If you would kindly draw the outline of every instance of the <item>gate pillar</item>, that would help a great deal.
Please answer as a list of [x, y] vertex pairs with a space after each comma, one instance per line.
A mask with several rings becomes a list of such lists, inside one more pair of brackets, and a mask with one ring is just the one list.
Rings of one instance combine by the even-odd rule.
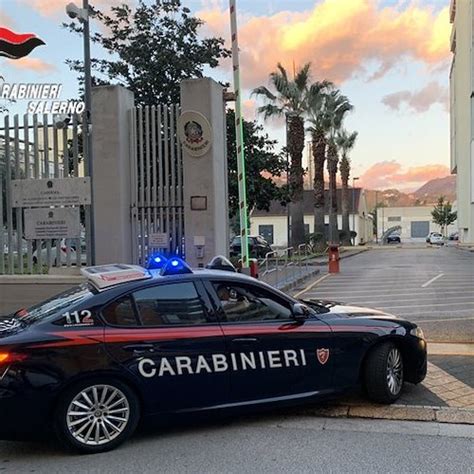
[[132, 235], [130, 209], [131, 205], [131, 182], [130, 175], [131, 137], [129, 119], [130, 111], [134, 106], [134, 93], [121, 86], [100, 86], [92, 89], [92, 145], [94, 161], [92, 183], [93, 187], [94, 211], [95, 246], [96, 264], [115, 263], [132, 263]]
[[226, 135], [226, 120], [222, 86], [210, 78], [183, 80], [181, 86], [181, 113], [178, 129], [182, 145], [183, 159], [185, 248], [187, 261], [193, 266], [203, 266], [215, 255], [228, 255], [229, 247], [228, 205]]

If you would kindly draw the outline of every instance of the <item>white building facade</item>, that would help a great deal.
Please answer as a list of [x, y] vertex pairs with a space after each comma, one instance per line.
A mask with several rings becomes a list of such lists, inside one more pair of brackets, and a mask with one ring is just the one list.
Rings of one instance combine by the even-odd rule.
[[[417, 207], [379, 207], [377, 210], [377, 235], [380, 242], [382, 235], [391, 229], [399, 228], [397, 231], [400, 235], [402, 242], [419, 242], [424, 241], [430, 232], [441, 232], [440, 226], [434, 223], [431, 214], [433, 207], [423, 206]], [[448, 226], [447, 235], [457, 230], [457, 226], [455, 222], [454, 224]]]
[[[270, 244], [276, 248], [284, 248], [288, 246], [288, 228], [287, 207], [272, 201], [269, 212], [257, 210], [253, 212], [250, 218], [251, 224], [250, 231], [251, 235], [260, 235], [266, 239]], [[359, 188], [353, 190], [349, 188], [349, 202], [350, 206], [349, 223], [351, 231], [355, 230], [357, 234], [355, 241], [356, 245], [368, 243], [373, 241], [374, 234], [373, 229], [373, 217], [368, 213], [365, 191]], [[313, 191], [304, 190], [304, 211], [305, 233], [311, 235], [314, 231], [314, 204]], [[328, 201], [328, 193], [326, 190], [326, 205], [325, 224], [329, 226]], [[342, 216], [339, 210], [338, 217], [338, 229], [342, 230]], [[340, 189], [338, 189], [338, 209], [341, 209], [340, 196]]]
[[452, 24], [451, 49], [453, 56], [450, 74], [451, 145], [451, 171], [458, 178], [456, 186], [459, 236], [460, 242], [474, 244], [474, 68], [473, 28], [474, 14], [473, 0], [451, 0], [450, 11], [450, 20]]

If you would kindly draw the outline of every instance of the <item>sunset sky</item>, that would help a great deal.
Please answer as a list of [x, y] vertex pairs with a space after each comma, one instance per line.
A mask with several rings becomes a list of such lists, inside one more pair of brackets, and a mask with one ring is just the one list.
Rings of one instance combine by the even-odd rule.
[[[314, 80], [328, 79], [335, 82], [354, 104], [355, 110], [346, 122], [346, 128], [359, 131], [359, 138], [352, 155], [354, 175], [361, 177], [360, 184], [373, 189], [394, 187], [408, 191], [416, 189], [430, 179], [449, 175], [449, 112], [448, 78], [451, 56], [449, 49], [450, 26], [448, 16], [449, 0], [387, 1], [357, 0], [239, 0], [240, 40], [243, 84], [245, 89], [245, 114], [248, 119], [256, 118], [256, 103], [250, 94], [251, 88], [268, 83], [268, 75], [280, 60], [289, 70], [311, 61]], [[59, 24], [66, 19], [63, 7], [71, 0], [0, 0], [0, 26], [8, 27], [19, 33], [34, 32], [46, 42], [46, 46], [39, 47], [25, 59], [15, 61], [0, 58], [0, 73], [7, 82], [64, 82], [63, 99], [77, 96], [77, 80], [64, 63], [67, 57], [82, 57], [81, 40], [62, 29]], [[203, 32], [230, 38], [227, 0], [183, 0], [206, 23]], [[219, 69], [209, 71], [209, 75], [219, 80], [231, 80], [230, 62], [224, 62]], [[284, 137], [282, 123], [267, 123], [267, 133], [283, 142]], [[12, 113], [24, 113], [27, 104], [18, 103], [10, 109]], [[92, 3], [104, 7], [120, 2], [114, 0], [100, 0]]]

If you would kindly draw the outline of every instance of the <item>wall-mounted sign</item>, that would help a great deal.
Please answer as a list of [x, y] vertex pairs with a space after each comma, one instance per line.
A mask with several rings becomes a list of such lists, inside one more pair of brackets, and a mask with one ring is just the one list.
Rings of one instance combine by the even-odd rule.
[[169, 237], [167, 233], [150, 233], [149, 236], [148, 241], [149, 247], [156, 248], [168, 248], [169, 244]]
[[79, 208], [58, 208], [54, 209], [41, 208], [37, 209], [24, 209], [25, 225], [25, 239], [49, 239], [76, 238], [80, 238], [80, 215]]
[[206, 154], [210, 149], [212, 145], [212, 129], [210, 124], [206, 117], [200, 113], [195, 111], [185, 111], [180, 116], [178, 125], [179, 129], [179, 136], [184, 150], [192, 157], [200, 157]]
[[89, 176], [80, 178], [62, 178], [40, 179], [30, 179], [12, 180], [11, 185], [13, 207], [44, 207], [55, 206], [86, 205], [91, 204], [91, 185]]

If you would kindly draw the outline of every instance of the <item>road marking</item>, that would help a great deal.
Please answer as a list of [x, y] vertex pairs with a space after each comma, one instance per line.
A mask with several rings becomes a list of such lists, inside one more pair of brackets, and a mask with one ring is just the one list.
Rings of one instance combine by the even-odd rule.
[[[365, 297], [354, 297], [348, 298], [348, 301], [352, 303], [359, 303], [356, 299], [360, 300], [360, 302], [366, 305], [372, 305], [389, 304], [393, 302], [392, 295], [383, 296], [371, 300], [367, 299], [360, 299], [363, 298], [370, 298], [369, 296]], [[426, 301], [426, 306], [429, 306], [433, 303], [434, 295], [419, 297], [413, 294], [411, 295], [406, 295], [403, 299], [404, 302], [414, 302], [421, 303]], [[460, 296], [452, 296], [446, 297], [438, 294], [440, 300], [447, 302], [453, 300], [454, 302], [459, 301], [466, 299], [468, 303], [474, 301], [474, 295]]]
[[430, 323], [458, 321], [461, 321], [474, 320], [474, 317], [466, 317], [464, 318], [453, 318], [439, 319], [419, 320], [413, 320], [417, 323], [421, 323], [425, 324]]
[[441, 273], [439, 274], [428, 281], [422, 285], [422, 288], [425, 288], [435, 281], [444, 276], [444, 273]]
[[[394, 288], [393, 286], [389, 286], [380, 288], [373, 288], [372, 290], [366, 289], [348, 290], [336, 289], [322, 285], [322, 286], [313, 292], [315, 294], [323, 292], [327, 294], [329, 291], [332, 294], [347, 294], [349, 297], [358, 293], [368, 293], [372, 295], [379, 293], [388, 295], [396, 293], [390, 293], [390, 291], [398, 291], [403, 290], [412, 292], [409, 294], [419, 294], [419, 287], [407, 288]], [[443, 290], [443, 294], [452, 293], [465, 293], [469, 290], [474, 296], [474, 289], [472, 285], [467, 286], [457, 286], [452, 289], [446, 289], [445, 287], [439, 288], [432, 287], [425, 292], [423, 292], [423, 295], [434, 294], [439, 294], [439, 290]]]
[[303, 294], [315, 287], [318, 284], [323, 281], [330, 276], [332, 275], [328, 273], [323, 276], [309, 285], [304, 289], [294, 295], [294, 298], [298, 298]]
[[[474, 302], [461, 302], [459, 303], [433, 303], [429, 304], [430, 309], [432, 307], [449, 306], [472, 305], [474, 305]], [[404, 305], [392, 306], [379, 306], [379, 308], [390, 309], [405, 308], [409, 308], [424, 307], [429, 306], [426, 304], [422, 304], [420, 305]], [[471, 309], [472, 310], [474, 310], [474, 306], [472, 309], [470, 308], [466, 308], [465, 310]]]

